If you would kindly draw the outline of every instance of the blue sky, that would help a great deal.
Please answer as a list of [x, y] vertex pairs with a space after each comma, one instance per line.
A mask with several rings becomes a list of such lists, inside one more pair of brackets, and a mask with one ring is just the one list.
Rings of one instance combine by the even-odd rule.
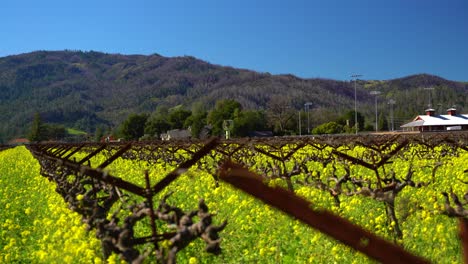
[[306, 1], [292, 0], [238, 0], [234, 1], [212, 0], [183, 1], [179, 0], [79, 0], [3, 0], [0, 9], [0, 57], [39, 50], [54, 50], [73, 49], [86, 51], [93, 50], [111, 53], [132, 54], [148, 54], [157, 53], [168, 57], [188, 55], [216, 64], [248, 69], [275, 74], [289, 73], [306, 78], [324, 78], [347, 80], [354, 73], [362, 74], [364, 79], [391, 79], [419, 73], [435, 74], [450, 80], [468, 81], [468, 1], [464, 0], [341, 0]]

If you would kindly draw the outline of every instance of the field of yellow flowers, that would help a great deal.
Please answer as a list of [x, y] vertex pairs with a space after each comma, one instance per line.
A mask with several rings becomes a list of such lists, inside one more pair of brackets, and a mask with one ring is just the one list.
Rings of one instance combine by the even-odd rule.
[[48, 181], [39, 174], [39, 165], [26, 148], [22, 147], [0, 151], [0, 263], [101, 263], [100, 241], [95, 238], [92, 232], [87, 232], [79, 214], [70, 211], [60, 195], [55, 192], [55, 184]]
[[[211, 212], [216, 212], [215, 222], [219, 223], [226, 219], [229, 224], [220, 234], [223, 253], [217, 257], [204, 252], [205, 244], [199, 239], [177, 254], [178, 263], [373, 263], [367, 257], [345, 246], [222, 182], [217, 186], [209, 172], [193, 168], [180, 176], [158, 198], [170, 191], [174, 192], [167, 201], [187, 211], [195, 209], [200, 198], [204, 198]], [[21, 147], [0, 152], [0, 207], [7, 209], [0, 211], [0, 262], [81, 263], [102, 263], [100, 244], [91, 232], [87, 233], [80, 220], [80, 216], [68, 210], [61, 197], [56, 194], [54, 184], [39, 175], [39, 166], [25, 148]], [[463, 169], [468, 160], [468, 153], [464, 151], [457, 156], [449, 157], [433, 176], [427, 167], [435, 165], [423, 157], [411, 158], [411, 165], [405, 158], [394, 160], [390, 169], [399, 175], [405, 174], [411, 166], [414, 171], [413, 180], [419, 182], [433, 181], [433, 184], [420, 188], [407, 187], [397, 197], [397, 215], [400, 220], [403, 237], [396, 242], [406, 249], [435, 263], [460, 263], [462, 259], [457, 219], [443, 215], [444, 201], [441, 192], [452, 190], [459, 195], [466, 191]], [[339, 208], [331, 195], [326, 191], [295, 183], [295, 193], [311, 201], [315, 207], [331, 211], [390, 241], [394, 240], [392, 230], [395, 223], [388, 223], [384, 203], [360, 195], [342, 196]], [[166, 164], [150, 163], [140, 160], [117, 159], [108, 168], [110, 173], [144, 186], [143, 171], [148, 170], [153, 184], [175, 168]], [[324, 178], [334, 168], [330, 166], [319, 167]], [[91, 161], [98, 165], [105, 160], [106, 156], [97, 156]], [[284, 186], [283, 179], [273, 179], [269, 184]], [[362, 168], [351, 167], [361, 175], [370, 174]], [[143, 225], [137, 232], [146, 233]], [[311, 162], [309, 166], [320, 166]]]

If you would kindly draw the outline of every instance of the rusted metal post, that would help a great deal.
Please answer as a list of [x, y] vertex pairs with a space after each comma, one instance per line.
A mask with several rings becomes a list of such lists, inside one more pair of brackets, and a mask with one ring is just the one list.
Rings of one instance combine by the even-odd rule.
[[146, 190], [146, 198], [149, 206], [152, 234], [152, 239], [154, 243], [155, 250], [159, 250], [159, 247], [157, 241], [157, 231], [155, 223], [156, 219], [154, 211], [153, 202], [153, 194], [151, 190], [151, 185], [148, 170], [145, 170], [145, 175], [146, 187], [145, 192]]
[[464, 263], [467, 264], [468, 264], [468, 219], [464, 218], [459, 218], [460, 233], [460, 237], [463, 251], [464, 257]]

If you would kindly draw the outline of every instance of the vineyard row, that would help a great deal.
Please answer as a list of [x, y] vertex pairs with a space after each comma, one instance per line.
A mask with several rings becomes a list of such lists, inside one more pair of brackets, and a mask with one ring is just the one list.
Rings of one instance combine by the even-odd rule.
[[[430, 135], [302, 138], [246, 139], [231, 141], [220, 141], [214, 138], [208, 142], [141, 143], [137, 142], [122, 144], [64, 144], [54, 143], [30, 145], [29, 149], [41, 164], [41, 174], [56, 182], [58, 191], [75, 211], [81, 213], [89, 227], [95, 229], [102, 242], [105, 255], [109, 255], [113, 252], [121, 255], [125, 261], [137, 263], [154, 253], [160, 262], [174, 263], [176, 254], [199, 236], [206, 242], [206, 251], [218, 255], [221, 251], [219, 235], [228, 222], [217, 225], [212, 224], [214, 215], [210, 213], [204, 200], [200, 199], [198, 208], [186, 213], [180, 208], [166, 203], [170, 193], [159, 199], [158, 205], [153, 204], [156, 196], [180, 175], [193, 167], [209, 172], [215, 182], [224, 180], [295, 217], [379, 261], [388, 262], [405, 259], [412, 262], [426, 262], [392, 243], [387, 242], [340, 217], [330, 214], [325, 217], [311, 208], [311, 204], [295, 194], [295, 185], [303, 185], [329, 192], [338, 207], [342, 196], [363, 195], [384, 203], [389, 221], [393, 225], [393, 239], [401, 239], [403, 235], [395, 211], [395, 199], [405, 187], [422, 188], [435, 183], [430, 178], [424, 181], [413, 179], [418, 170], [415, 158], [429, 160], [429, 171], [433, 178], [441, 167], [453, 157], [467, 151], [468, 136], [464, 133], [458, 136], [434, 134]], [[111, 174], [105, 169], [118, 159], [169, 165], [176, 168], [152, 186], [147, 173], [144, 187]], [[444, 215], [461, 218], [463, 248], [467, 249], [466, 231], [468, 214], [462, 201], [467, 196], [448, 189], [442, 193], [445, 199]], [[147, 222], [151, 227], [151, 233], [144, 237], [135, 237], [134, 228], [140, 222]], [[392, 165], [400, 160], [408, 161], [411, 165], [403, 171], [397, 171]], [[287, 190], [270, 187], [263, 182], [277, 181], [284, 183]], [[168, 231], [158, 225], [158, 220], [177, 227], [175, 231]], [[91, 162], [98, 155], [104, 155], [106, 160], [97, 165]], [[300, 205], [293, 209], [285, 201], [295, 200]], [[326, 231], [331, 224], [342, 229], [338, 232]], [[129, 199], [125, 193], [136, 195], [139, 199]], [[361, 175], [362, 171], [371, 172], [371, 177]], [[140, 245], [153, 245], [151, 251]], [[160, 247], [167, 240], [170, 248]], [[112, 209], [118, 204], [119, 210]], [[282, 194], [284, 199], [277, 200]], [[468, 173], [465, 168], [461, 173]], [[121, 222], [122, 215], [126, 215]]]

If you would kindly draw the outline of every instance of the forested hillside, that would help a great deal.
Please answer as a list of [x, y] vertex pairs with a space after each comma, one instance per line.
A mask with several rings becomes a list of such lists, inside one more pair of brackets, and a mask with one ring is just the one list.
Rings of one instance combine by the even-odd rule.
[[[349, 81], [339, 81], [323, 79], [303, 79], [290, 75], [274, 75], [229, 67], [214, 65], [189, 56], [168, 58], [155, 54], [149, 56], [110, 54], [96, 52], [68, 51], [39, 51], [0, 58], [0, 136], [4, 141], [13, 137], [25, 136], [32, 122], [35, 113], [39, 113], [44, 122], [59, 124], [93, 133], [97, 126], [116, 127], [131, 113], [152, 113], [159, 107], [182, 107], [190, 111], [196, 102], [197, 107], [203, 106], [207, 110], [211, 109], [218, 100], [227, 98], [237, 100], [244, 109], [267, 110], [279, 106], [292, 110], [304, 109], [304, 103], [311, 102], [309, 123], [312, 127], [336, 118], [354, 108], [354, 83]], [[468, 108], [468, 83], [452, 82], [432, 75], [417, 75], [389, 81], [357, 81], [358, 110], [371, 121], [374, 111], [374, 97], [368, 93], [372, 90], [378, 90], [383, 93], [378, 97], [379, 111], [387, 117], [390, 109], [387, 103], [390, 98], [396, 100], [395, 108], [395, 120], [400, 123], [423, 111], [430, 99], [428, 93], [432, 92], [433, 107], [443, 109], [455, 105], [462, 112]], [[435, 87], [432, 91], [421, 89], [425, 87]]]

